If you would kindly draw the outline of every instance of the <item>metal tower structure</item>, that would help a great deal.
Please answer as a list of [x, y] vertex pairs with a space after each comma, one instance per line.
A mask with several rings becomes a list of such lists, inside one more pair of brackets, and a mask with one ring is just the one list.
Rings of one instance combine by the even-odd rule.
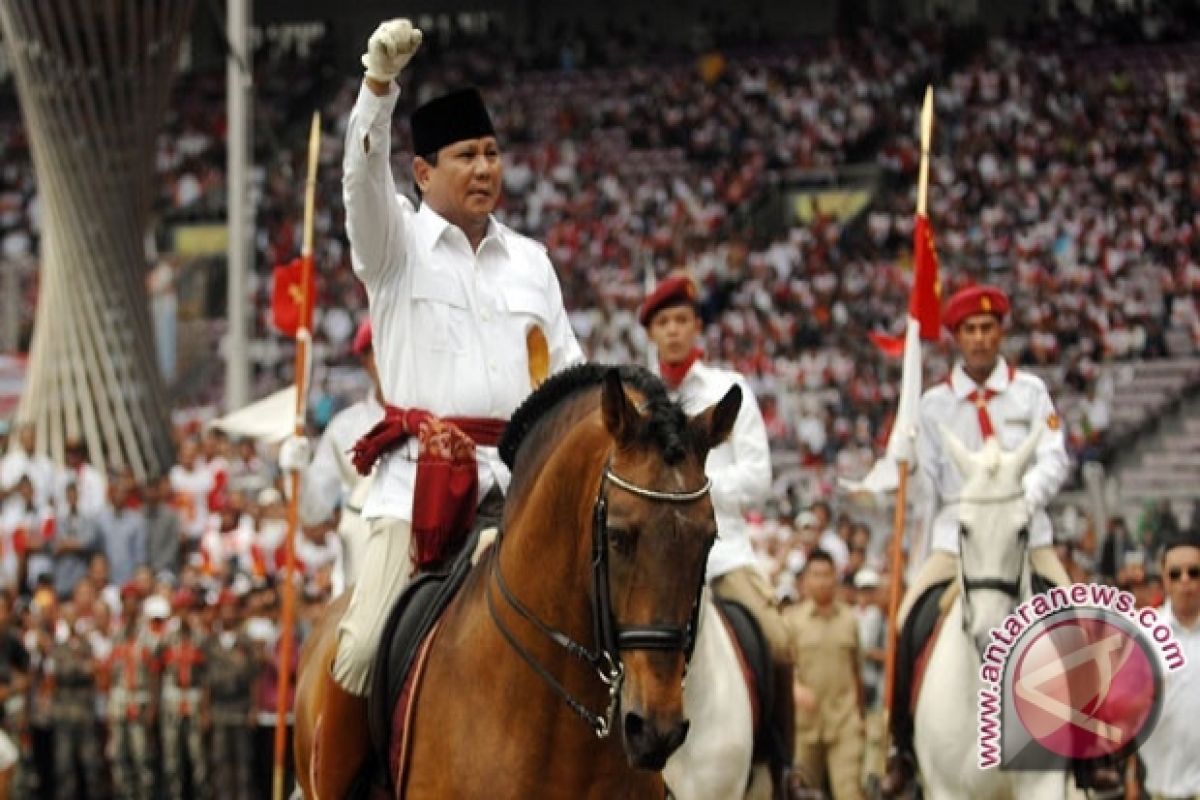
[[36, 423], [38, 447], [61, 463], [67, 441], [82, 440], [94, 464], [128, 465], [140, 481], [166, 471], [172, 462], [168, 407], [156, 360], [147, 300], [144, 240], [154, 197], [155, 139], [165, 112], [181, 39], [193, 13], [193, 0], [0, 0], [0, 25], [13, 69], [37, 178], [42, 215], [41, 281], [28, 376], [17, 419]]

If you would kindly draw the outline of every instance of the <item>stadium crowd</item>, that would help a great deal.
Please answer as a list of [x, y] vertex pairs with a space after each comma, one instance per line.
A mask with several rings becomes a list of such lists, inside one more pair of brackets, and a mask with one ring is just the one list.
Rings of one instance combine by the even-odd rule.
[[[1195, 203], [1200, 187], [1190, 167], [1200, 124], [1191, 102], [1200, 83], [1186, 24], [1170, 28], [1184, 43], [1116, 45], [1096, 22], [1092, 42], [1074, 48], [1016, 37], [992, 39], [986, 49], [964, 59], [937, 35], [871, 34], [785, 47], [760, 44], [691, 56], [658, 54], [632, 66], [608, 59], [603, 39], [583, 49], [599, 66], [572, 55], [572, 69], [527, 71], [502, 36], [435, 49], [403, 87], [415, 102], [460, 82], [484, 86], [506, 146], [504, 220], [544, 242], [557, 268], [575, 327], [593, 359], [644, 361], [648, 343], [632, 315], [648, 277], [687, 268], [703, 285], [710, 355], [748, 375], [763, 399], [778, 449], [800, 452], [802, 464], [835, 466], [840, 474], [861, 474], [886, 435], [900, 370], [869, 343], [867, 332], [902, 328], [915, 191], [917, 98], [927, 80], [936, 86], [936, 138], [930, 206], [947, 294], [965, 281], [985, 279], [1009, 289], [1019, 310], [1011, 358], [1043, 369], [1055, 393], [1077, 396], [1067, 420], [1076, 456], [1104, 456], [1114, 363], [1190, 352], [1200, 339]], [[341, 135], [357, 87], [338, 77], [327, 89], [322, 203], [318, 214], [321, 333], [334, 359], [344, 352], [366, 301], [352, 275], [341, 229], [340, 181]], [[259, 276], [255, 289], [261, 335], [267, 336], [268, 268], [296, 252], [301, 146], [272, 150], [260, 170]], [[788, 192], [789, 181], [825, 175], [848, 163], [874, 164], [880, 176], [868, 211], [849, 219], [819, 212], [805, 222], [762, 211]], [[221, 204], [219, 130], [195, 134], [208, 166], [182, 170], [180, 180], [190, 185], [199, 173], [218, 175], [206, 200], [189, 191], [188, 214]], [[943, 347], [928, 362], [931, 379], [945, 373], [949, 353]], [[402, 191], [410, 187], [407, 159], [394, 164]], [[397, 148], [405, 153], [408, 128], [397, 114]], [[273, 364], [258, 376], [269, 385], [284, 378]], [[294, 95], [310, 103], [314, 88], [303, 83]]]
[[[750, 376], [761, 403], [774, 448], [796, 453], [800, 465], [847, 476], [861, 476], [881, 450], [899, 383], [899, 366], [878, 352], [866, 334], [874, 329], [897, 333], [903, 324], [916, 168], [916, 99], [927, 80], [936, 83], [937, 122], [930, 214], [937, 235], [945, 294], [968, 279], [984, 279], [1006, 286], [1018, 310], [1010, 355], [1019, 363], [1045, 369], [1055, 393], [1081, 397], [1066, 422], [1078, 458], [1104, 458], [1114, 363], [1181, 353], [1200, 345], [1200, 179], [1192, 168], [1200, 127], [1200, 68], [1189, 20], [1169, 18], [1131, 41], [1115, 41], [1104, 24], [1065, 20], [1057, 38], [1053, 31], [991, 39], [985, 50], [963, 58], [945, 31], [873, 33], [792, 46], [741, 43], [697, 52], [656, 53], [647, 42], [620, 53], [617, 36], [583, 36], [552, 52], [529, 51], [499, 36], [434, 40], [403, 88], [415, 103], [459, 82], [483, 86], [505, 144], [507, 222], [547, 244], [579, 337], [593, 360], [646, 361], [647, 341], [633, 314], [648, 277], [689, 269], [702, 286], [709, 356]], [[285, 509], [274, 453], [249, 442], [182, 425], [176, 466], [160, 480], [141, 486], [128, 474], [88, 464], [74, 447], [64, 468], [31, 454], [28, 429], [0, 441], [0, 643], [29, 664], [29, 684], [14, 683], [0, 665], [3, 727], [18, 734], [26, 793], [17, 796], [80, 797], [72, 781], [83, 777], [88, 797], [108, 797], [112, 780], [147, 781], [164, 794], [184, 778], [180, 763], [153, 757], [171, 726], [211, 735], [224, 725], [257, 744], [233, 749], [239, 769], [204, 771], [208, 751], [192, 757], [190, 783], [266, 797], [276, 698], [279, 596]], [[256, 59], [256, 335], [269, 338], [269, 268], [298, 252], [303, 150], [299, 132], [313, 107], [323, 109], [325, 145], [318, 212], [318, 338], [328, 367], [347, 362], [356, 322], [367, 312], [342, 231], [341, 142], [357, 81], [313, 66], [323, 63], [319, 47], [309, 54], [266, 48]], [[830, 554], [842, 599], [856, 610], [866, 695], [879, 708], [887, 537], [867, 519], [838, 511], [830, 480], [792, 488], [752, 520], [764, 567], [781, 596], [800, 599], [801, 575], [817, 550]], [[204, 72], [181, 77], [169, 121], [159, 138], [160, 226], [217, 220], [225, 215], [223, 78]], [[1064, 564], [1078, 578], [1101, 577], [1156, 605], [1162, 598], [1154, 545], [1168, 518], [1150, 514], [1133, 530], [1096, 531], [1084, 517], [1070, 543], [1060, 545]], [[0, 114], [0, 248], [6, 261], [35, 264], [38, 249], [38, 199], [21, 123], [11, 100]], [[818, 211], [809, 221], [768, 217], [790, 183], [827, 180], [848, 163], [874, 166], [870, 210], [853, 218]], [[317, 608], [339, 590], [340, 543], [330, 524], [304, 528], [296, 549], [302, 575], [299, 640]], [[180, 688], [180, 641], [192, 641], [215, 663], [236, 650], [231, 669], [202, 669]], [[79, 729], [102, 733], [97, 741], [113, 744], [132, 722], [149, 731], [150, 744], [80, 748]], [[159, 682], [165, 670], [180, 689], [199, 688], [203, 704], [173, 698], [170, 712]], [[315, 428], [345, 399], [318, 380]], [[287, 365], [260, 364], [254, 379], [260, 391], [288, 381]], [[122, 694], [145, 644], [145, 701]], [[938, 347], [926, 363], [929, 376], [940, 376], [950, 350]], [[31, 317], [35, 306], [36, 276], [30, 271], [21, 302]], [[408, 134], [401, 114], [396, 123], [397, 150], [406, 152]], [[411, 182], [405, 161], [393, 165], [404, 190]], [[91, 667], [66, 671], [71, 658], [84, 658]]]
[[[1020, 312], [1010, 355], [1022, 364], [1044, 366], [1054, 391], [1082, 397], [1067, 421], [1077, 456], [1104, 456], [1113, 362], [1190, 352], [1200, 339], [1195, 201], [1200, 185], [1190, 166], [1200, 123], [1193, 100], [1199, 84], [1189, 19], [1140, 20], [1134, 42], [1112, 40], [1121, 20], [1095, 16], [989, 41], [965, 57], [949, 29], [858, 34], [816, 42], [702, 47], [696, 53], [633, 46], [637, 58], [617, 55], [618, 32], [579, 37], [561, 51], [521, 47], [498, 31], [437, 37], [404, 86], [413, 103], [459, 83], [484, 86], [506, 149], [504, 221], [544, 242], [558, 270], [576, 329], [593, 359], [644, 361], [647, 343], [632, 314], [648, 277], [685, 267], [702, 283], [711, 355], [750, 376], [765, 402], [777, 448], [799, 452], [802, 463], [859, 475], [885, 437], [900, 370], [868, 342], [867, 331], [902, 328], [915, 187], [917, 98], [927, 81], [936, 86], [936, 128], [930, 210], [941, 256], [945, 294], [964, 281], [987, 278], [1010, 291]], [[253, 292], [257, 336], [268, 339], [270, 268], [298, 252], [304, 130], [312, 107], [321, 107], [325, 131], [317, 221], [318, 338], [327, 361], [343, 358], [367, 301], [349, 266], [340, 193], [341, 139], [357, 83], [331, 70], [320, 41], [299, 49], [264, 45], [254, 63], [259, 108], [254, 179], [258, 224]], [[221, 219], [225, 211], [223, 78], [204, 72], [182, 75], [158, 151], [161, 226]], [[763, 211], [795, 181], [830, 175], [845, 163], [875, 165], [880, 176], [868, 211], [848, 219], [819, 212], [804, 222]], [[0, 244], [9, 260], [37, 255], [37, 196], [19, 122], [11, 117], [2, 128], [6, 167], [0, 178]], [[256, 369], [256, 388], [263, 392], [287, 380], [288, 358], [271, 358]], [[411, 191], [407, 159], [394, 164], [402, 190]], [[402, 113], [394, 131], [399, 153], [409, 145]], [[933, 378], [945, 372], [944, 349], [928, 365]]]

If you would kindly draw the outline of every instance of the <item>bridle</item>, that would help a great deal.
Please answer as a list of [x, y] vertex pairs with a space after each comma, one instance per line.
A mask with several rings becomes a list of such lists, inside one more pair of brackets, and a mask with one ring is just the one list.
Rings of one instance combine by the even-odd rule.
[[[1020, 598], [1022, 578], [1025, 572], [1026, 557], [1028, 548], [1028, 526], [1022, 527], [1017, 536], [1021, 551], [1017, 576], [1012, 579], [992, 576], [988, 577], [972, 578], [967, 573], [961, 556], [963, 549], [964, 528], [960, 523], [959, 530], [959, 566], [962, 583], [964, 605], [970, 608], [970, 592], [977, 589], [999, 591], [1016, 601]], [[996, 504], [1009, 502], [1022, 496], [1021, 492], [995, 498], [959, 498], [958, 503], [983, 504]], [[963, 629], [967, 629], [968, 614], [963, 614]]]
[[491, 617], [508, 643], [534, 671], [579, 716], [590, 725], [597, 738], [604, 739], [610, 734], [625, 675], [621, 652], [631, 650], [681, 651], [689, 662], [694, 648], [701, 607], [702, 573], [687, 626], [683, 627], [669, 625], [624, 626], [617, 621], [613, 611], [609, 578], [609, 536], [607, 526], [607, 486], [610, 482], [614, 487], [652, 501], [683, 504], [701, 499], [710, 492], [711, 478], [699, 489], [682, 492], [665, 492], [640, 486], [618, 476], [612, 469], [610, 456], [604, 467], [592, 515], [591, 579], [591, 605], [595, 651], [543, 622], [517, 599], [504, 580], [500, 570], [498, 541], [493, 559], [491, 572], [506, 604], [553, 642], [590, 666], [607, 689], [608, 703], [603, 715], [591, 711], [568, 691], [517, 639], [499, 617], [490, 587], [486, 592]]

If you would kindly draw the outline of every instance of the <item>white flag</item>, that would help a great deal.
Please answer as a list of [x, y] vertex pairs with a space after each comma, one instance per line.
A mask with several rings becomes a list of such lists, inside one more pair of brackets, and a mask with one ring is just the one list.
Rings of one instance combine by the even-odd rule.
[[885, 453], [861, 480], [838, 479], [844, 491], [882, 493], [895, 491], [898, 485], [898, 462], [906, 461], [910, 470], [915, 467], [915, 446], [918, 418], [918, 406], [922, 389], [922, 348], [919, 322], [911, 316], [907, 320], [902, 367], [902, 381], [897, 410]]

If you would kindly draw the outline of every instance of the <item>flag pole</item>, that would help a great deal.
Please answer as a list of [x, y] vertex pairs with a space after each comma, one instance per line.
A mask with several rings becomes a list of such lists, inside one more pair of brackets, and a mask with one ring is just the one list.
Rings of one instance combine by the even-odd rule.
[[[286, 478], [290, 483], [290, 493], [285, 544], [285, 577], [282, 596], [282, 617], [279, 641], [277, 684], [278, 688], [274, 752], [273, 800], [283, 800], [285, 772], [293, 633], [295, 625], [295, 538], [299, 523], [300, 471], [291, 471]], [[307, 409], [307, 397], [311, 352], [311, 334], [309, 328], [314, 300], [310, 291], [313, 262], [313, 237], [316, 179], [320, 148], [320, 114], [314, 111], [310, 130], [303, 225], [302, 264], [302, 300], [298, 327], [295, 338], [296, 345], [294, 370], [296, 391], [294, 434], [299, 437], [304, 435]]]
[[[898, 636], [897, 618], [902, 595], [903, 574], [905, 570], [903, 543], [906, 525], [906, 512], [909, 458], [897, 459], [897, 485], [890, 552], [890, 576], [885, 663], [884, 704], [884, 721], [882, 735], [882, 751], [887, 754], [890, 748], [890, 717], [895, 689]], [[927, 215], [929, 159], [933, 119], [932, 86], [927, 86], [920, 117], [921, 135], [921, 145], [918, 178], [917, 209], [918, 218]], [[900, 435], [908, 436], [907, 432], [901, 431]]]

